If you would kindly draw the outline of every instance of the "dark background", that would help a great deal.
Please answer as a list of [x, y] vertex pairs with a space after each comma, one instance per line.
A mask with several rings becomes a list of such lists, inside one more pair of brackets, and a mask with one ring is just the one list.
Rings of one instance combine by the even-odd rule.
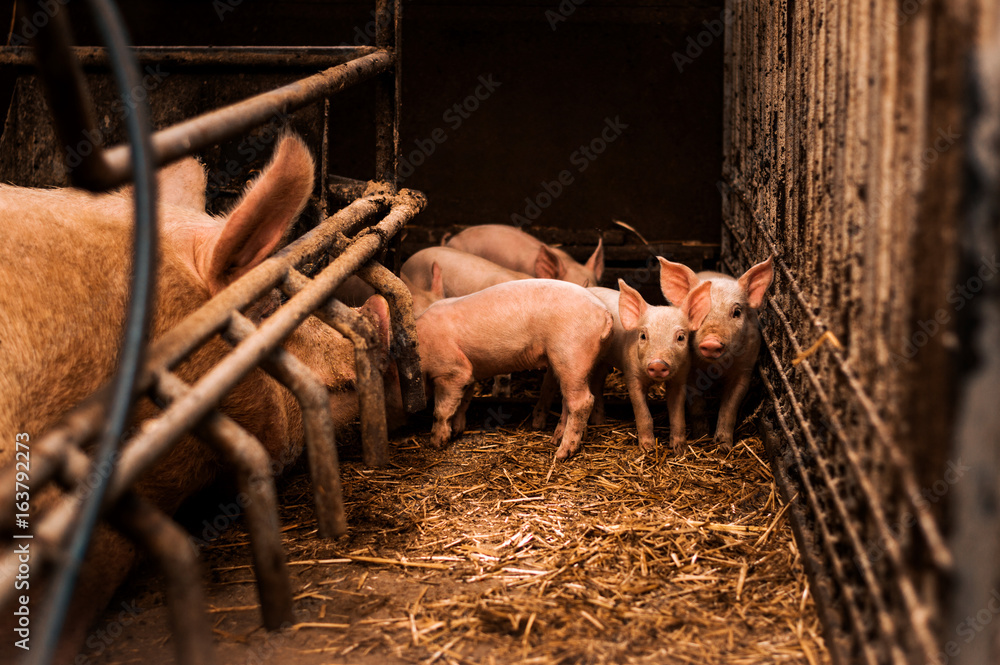
[[[574, 179], [532, 225], [579, 229], [609, 229], [614, 218], [635, 226], [649, 241], [719, 242], [721, 200], [716, 185], [721, 170], [722, 36], [716, 37], [680, 73], [672, 55], [683, 52], [723, 12], [717, 1], [641, 2], [622, 4], [601, 0], [546, 2], [404, 2], [401, 149], [405, 163], [420, 145], [435, 147], [402, 183], [425, 192], [431, 202], [418, 223], [428, 225], [507, 223], [565, 169]], [[353, 2], [221, 0], [215, 1], [149, 0], [120, 4], [134, 42], [140, 45], [327, 45], [372, 43], [374, 3]], [[330, 173], [363, 179], [372, 177], [374, 165], [373, 85], [364, 84], [334, 98], [331, 108]], [[581, 173], [572, 153], [599, 136], [609, 117], [629, 126]], [[482, 76], [501, 85], [456, 127], [456, 114], [444, 114], [475, 92]], [[78, 44], [99, 45], [81, 2], [68, 3]], [[12, 2], [0, 2], [0, 16], [10, 17]], [[566, 16], [552, 28], [549, 19]], [[9, 73], [3, 99], [10, 95]]]

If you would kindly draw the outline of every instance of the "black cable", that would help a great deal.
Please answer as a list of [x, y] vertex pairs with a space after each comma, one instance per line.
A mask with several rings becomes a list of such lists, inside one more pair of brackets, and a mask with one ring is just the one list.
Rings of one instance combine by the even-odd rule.
[[117, 456], [118, 444], [124, 432], [132, 405], [134, 388], [141, 366], [154, 296], [156, 247], [156, 186], [148, 109], [143, 98], [133, 93], [142, 87], [138, 62], [128, 46], [128, 36], [117, 8], [111, 0], [87, 0], [103, 40], [107, 46], [112, 70], [127, 110], [125, 122], [132, 155], [135, 212], [132, 284], [119, 364], [103, 434], [96, 451], [94, 469], [108, 469], [108, 473], [98, 473], [98, 482], [83, 503], [67, 555], [56, 575], [46, 611], [43, 615], [39, 638], [40, 648], [31, 652], [31, 662], [41, 665], [50, 663], [55, 653], [81, 565], [88, 548]]

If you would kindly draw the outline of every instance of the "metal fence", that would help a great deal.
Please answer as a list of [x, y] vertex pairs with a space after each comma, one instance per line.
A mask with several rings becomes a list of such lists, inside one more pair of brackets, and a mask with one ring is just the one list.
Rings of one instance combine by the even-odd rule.
[[[997, 572], [996, 560], [956, 545], [951, 533], [978, 522], [996, 528], [996, 510], [985, 503], [957, 514], [953, 508], [962, 493], [995, 498], [997, 429], [988, 427], [982, 411], [973, 418], [983, 436], [963, 451], [957, 446], [959, 387], [987, 361], [958, 362], [978, 333], [967, 313], [988, 307], [996, 284], [965, 294], [956, 288], [997, 248], [995, 237], [971, 249], [966, 231], [967, 206], [977, 191], [989, 203], [982, 215], [996, 224], [995, 182], [989, 169], [976, 186], [967, 175], [978, 113], [989, 128], [995, 120], [995, 74], [975, 65], [990, 43], [997, 44], [995, 2], [836, 2], [829, 0], [730, 1], [726, 3], [723, 256], [733, 274], [773, 253], [777, 278], [767, 305], [760, 375], [772, 409], [763, 429], [779, 483], [793, 503], [792, 522], [835, 663], [986, 662], [991, 637], [969, 646], [954, 640], [961, 607], [985, 607]], [[995, 135], [986, 130], [984, 152], [996, 159]], [[969, 471], [970, 450], [978, 450], [984, 467]], [[953, 587], [956, 577], [968, 581], [961, 596]]]
[[[315, 74], [232, 105], [184, 121], [152, 134], [152, 162], [162, 166], [309, 104], [326, 104], [330, 95], [372, 78], [376, 87], [376, 171], [372, 183], [328, 176], [325, 140], [321, 164], [321, 211], [324, 217], [328, 192], [349, 203], [237, 281], [149, 347], [134, 392], [165, 406], [160, 416], [124, 442], [102, 502], [102, 515], [156, 560], [165, 575], [179, 663], [213, 663], [209, 623], [206, 619], [193, 554], [180, 526], [132, 491], [136, 481], [190, 431], [235, 469], [240, 489], [251, 497], [246, 512], [265, 628], [275, 629], [292, 619], [292, 593], [281, 542], [271, 461], [260, 442], [215, 408], [228, 392], [257, 366], [287, 387], [300, 403], [321, 537], [338, 536], [346, 529], [332, 419], [326, 387], [280, 344], [312, 314], [354, 343], [365, 462], [374, 465], [387, 463], [386, 414], [382, 378], [369, 353], [375, 333], [365, 318], [330, 297], [337, 287], [354, 273], [388, 300], [392, 322], [393, 348], [405, 408], [411, 412], [422, 409], [425, 402], [409, 291], [377, 259], [393, 238], [427, 203], [420, 193], [395, 187], [399, 136], [400, 0], [377, 0], [375, 47], [250, 49], [138, 48], [139, 59], [192, 65], [328, 67]], [[93, 462], [81, 449], [98, 435], [110, 412], [110, 386], [90, 397], [33, 446], [32, 489], [37, 493], [47, 484], [59, 485], [66, 493], [44, 514], [35, 518], [34, 556], [51, 563], [62, 560], [85, 493], [72, 491], [84, 484]], [[95, 128], [93, 105], [79, 62], [94, 66], [111, 60], [103, 49], [71, 48], [54, 16], [53, 28], [39, 35], [39, 67], [49, 88], [59, 139], [64, 146]], [[75, 183], [98, 191], [130, 181], [132, 169], [128, 145], [104, 150], [98, 145], [72, 173]], [[218, 334], [231, 344], [232, 352], [195, 383], [188, 385], [171, 370]], [[239, 312], [277, 288], [288, 298], [259, 328]], [[8, 603], [15, 591], [16, 553], [7, 550], [0, 565], [0, 605]], [[17, 47], [0, 50], [0, 64], [24, 67], [32, 61], [31, 53]], [[301, 269], [328, 258], [328, 265], [310, 279]], [[11, 532], [13, 515], [4, 515], [1, 529]]]

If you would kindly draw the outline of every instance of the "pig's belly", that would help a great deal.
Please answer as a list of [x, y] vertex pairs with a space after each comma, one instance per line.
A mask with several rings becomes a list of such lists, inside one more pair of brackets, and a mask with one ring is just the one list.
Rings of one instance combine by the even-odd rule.
[[536, 369], [545, 369], [548, 365], [548, 360], [542, 346], [536, 343], [531, 343], [526, 347], [498, 339], [494, 343], [488, 346], [479, 346], [471, 345], [470, 348], [463, 349], [473, 368], [474, 377], [478, 380], [512, 372]]

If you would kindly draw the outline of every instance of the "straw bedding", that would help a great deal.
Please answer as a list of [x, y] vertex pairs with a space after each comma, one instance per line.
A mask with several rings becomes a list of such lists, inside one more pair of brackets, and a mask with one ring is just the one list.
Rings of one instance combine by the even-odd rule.
[[[568, 463], [552, 465], [551, 432], [533, 432], [512, 421], [502, 428], [469, 432], [443, 451], [428, 450], [425, 426], [393, 441], [390, 468], [371, 470], [349, 459], [342, 466], [351, 533], [334, 544], [317, 539], [308, 473], [302, 468], [281, 481], [282, 525], [296, 596], [297, 623], [275, 634], [262, 631], [242, 523], [202, 548], [219, 662], [368, 663], [827, 663], [828, 659], [796, 549], [759, 440], [746, 435], [728, 456], [714, 449], [710, 440], [691, 441], [681, 456], [640, 453], [630, 421], [588, 428], [582, 453]], [[170, 662], [173, 656], [158, 584], [142, 581], [126, 591], [147, 611], [97, 658], [95, 662]], [[501, 406], [471, 419], [471, 424], [509, 420]], [[657, 435], [663, 438], [665, 414], [657, 416]]]

